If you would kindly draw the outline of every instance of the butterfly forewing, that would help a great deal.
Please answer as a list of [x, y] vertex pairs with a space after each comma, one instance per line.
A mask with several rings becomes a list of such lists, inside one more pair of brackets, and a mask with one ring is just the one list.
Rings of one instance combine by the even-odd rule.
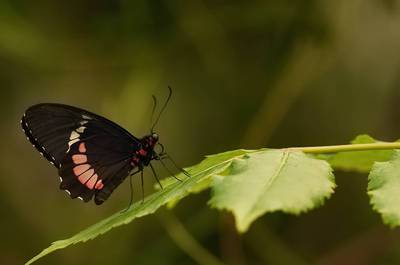
[[100, 204], [106, 200], [112, 192], [129, 174], [133, 167], [131, 163], [132, 154], [140, 148], [140, 141], [118, 125], [100, 116], [78, 108], [59, 104], [40, 104], [28, 108], [21, 121], [22, 126], [27, 136], [34, 146], [51, 162], [58, 168], [61, 181], [60, 188], [66, 190], [72, 198], [78, 197], [85, 201], [90, 201], [94, 194], [96, 204]]

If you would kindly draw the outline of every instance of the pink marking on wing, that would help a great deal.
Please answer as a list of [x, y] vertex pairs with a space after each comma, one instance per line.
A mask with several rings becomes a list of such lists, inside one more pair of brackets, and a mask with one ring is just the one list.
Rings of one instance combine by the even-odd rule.
[[74, 164], [82, 164], [87, 162], [87, 156], [85, 155], [80, 154], [76, 154], [72, 156], [72, 161], [73, 159]]
[[[103, 182], [102, 184], [102, 179], [99, 179], [96, 184], [95, 186], [96, 187], [94, 188], [99, 190], [103, 188], [104, 186]], [[97, 177], [97, 174], [96, 175]]]
[[90, 165], [88, 164], [83, 164], [81, 165], [75, 166], [73, 169], [73, 171], [76, 177], [77, 176], [78, 176], [82, 174], [83, 172], [87, 171], [90, 167]]
[[79, 176], [78, 179], [82, 184], [86, 184], [90, 178], [91, 178], [94, 173], [94, 169], [90, 169]]
[[94, 189], [94, 187], [97, 181], [98, 176], [99, 175], [95, 174], [94, 175], [90, 177], [90, 179], [86, 182], [86, 186], [90, 189]]
[[85, 153], [86, 151], [86, 147], [84, 142], [81, 142], [79, 146], [79, 152], [81, 153]]

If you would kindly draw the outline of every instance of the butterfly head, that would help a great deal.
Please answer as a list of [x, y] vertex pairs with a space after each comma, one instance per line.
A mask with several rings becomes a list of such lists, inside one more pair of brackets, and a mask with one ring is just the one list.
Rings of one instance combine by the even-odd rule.
[[154, 133], [152, 133], [146, 136], [142, 139], [142, 143], [144, 147], [145, 148], [149, 148], [153, 149], [156, 144], [158, 143], [159, 139], [159, 135], [153, 132]]
[[158, 134], [157, 134], [153, 132], [150, 137], [151, 140], [155, 143], [157, 143], [159, 139], [159, 138]]

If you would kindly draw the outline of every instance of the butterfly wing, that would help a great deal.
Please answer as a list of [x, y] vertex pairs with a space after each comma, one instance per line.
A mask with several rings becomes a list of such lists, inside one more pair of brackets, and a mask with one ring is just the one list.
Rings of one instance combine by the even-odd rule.
[[100, 204], [106, 200], [112, 192], [129, 174], [133, 167], [131, 163], [132, 154], [140, 148], [140, 141], [118, 125], [105, 118], [82, 109], [60, 104], [39, 104], [31, 107], [26, 111], [21, 121], [22, 127], [28, 138], [43, 156], [58, 168], [61, 181], [60, 188], [66, 190], [72, 198], [78, 197], [85, 201], [90, 201], [95, 194], [95, 203]]

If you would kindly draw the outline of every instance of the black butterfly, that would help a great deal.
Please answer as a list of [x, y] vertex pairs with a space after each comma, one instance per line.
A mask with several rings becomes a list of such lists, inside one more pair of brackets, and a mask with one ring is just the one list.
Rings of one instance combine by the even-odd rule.
[[[37, 150], [58, 169], [61, 183], [59, 188], [64, 190], [73, 198], [79, 198], [86, 202], [90, 201], [94, 195], [94, 202], [98, 205], [102, 204], [120, 184], [124, 181], [127, 176], [140, 172], [143, 185], [143, 170], [144, 166], [150, 166], [158, 182], [158, 179], [150, 162], [155, 159], [160, 161], [167, 156], [162, 145], [158, 143], [159, 138], [153, 129], [171, 96], [171, 89], [170, 94], [149, 134], [140, 139], [135, 137], [117, 124], [105, 118], [85, 110], [63, 104], [47, 103], [34, 105], [27, 109], [21, 120], [23, 130], [30, 141]], [[154, 149], [157, 143], [161, 146], [162, 150], [159, 154]], [[157, 104], [153, 95], [154, 103], [153, 113]]]

